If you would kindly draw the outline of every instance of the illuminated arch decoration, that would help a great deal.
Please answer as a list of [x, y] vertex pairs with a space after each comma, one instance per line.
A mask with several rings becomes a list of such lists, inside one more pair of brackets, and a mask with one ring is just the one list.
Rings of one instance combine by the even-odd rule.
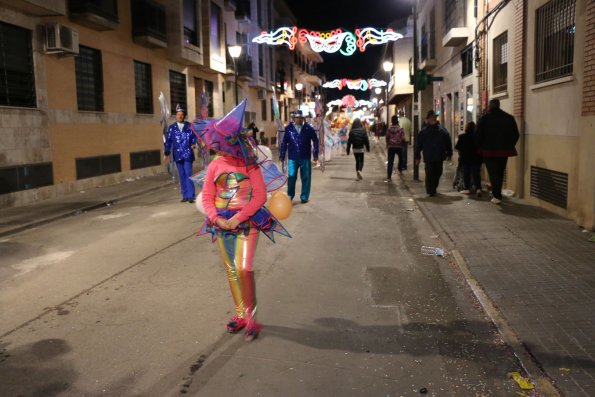
[[298, 41], [296, 37], [297, 27], [281, 27], [276, 30], [269, 33], [265, 32], [261, 32], [261, 34], [253, 39], [252, 41], [259, 44], [278, 45], [282, 45], [284, 44], [288, 46], [290, 50], [294, 50], [296, 45]]
[[328, 102], [326, 106], [330, 109], [335, 106], [347, 107], [351, 106], [353, 108], [366, 107], [370, 108], [374, 106], [373, 102], [365, 100], [356, 100], [353, 96], [349, 95], [342, 98], [344, 99], [339, 99]]
[[345, 87], [352, 90], [358, 90], [365, 91], [373, 88], [386, 86], [388, 84], [386, 82], [381, 80], [375, 79], [345, 79], [337, 79], [324, 83], [323, 86], [325, 88], [333, 88], [341, 90]]
[[349, 31], [339, 28], [326, 32], [322, 32], [294, 27], [282, 27], [270, 32], [263, 31], [259, 36], [253, 38], [252, 42], [259, 44], [278, 45], [287, 45], [290, 50], [294, 50], [298, 41], [303, 47], [307, 42], [314, 52], [319, 52], [334, 53], [338, 52], [346, 56], [350, 56], [359, 48], [360, 52], [364, 52], [367, 46], [384, 44], [390, 41], [396, 41], [404, 36], [389, 29], [385, 31], [369, 27], [355, 30], [355, 34]]

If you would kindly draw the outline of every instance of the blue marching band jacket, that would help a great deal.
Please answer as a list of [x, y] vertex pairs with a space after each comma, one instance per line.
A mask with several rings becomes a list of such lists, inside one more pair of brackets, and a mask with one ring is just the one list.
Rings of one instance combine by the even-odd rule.
[[195, 159], [194, 151], [192, 146], [197, 144], [197, 138], [191, 129], [189, 122], [185, 122], [182, 131], [180, 131], [177, 122], [175, 122], [169, 126], [164, 144], [164, 154], [168, 155], [173, 152], [173, 160], [176, 162], [185, 161], [189, 161], [193, 162]]

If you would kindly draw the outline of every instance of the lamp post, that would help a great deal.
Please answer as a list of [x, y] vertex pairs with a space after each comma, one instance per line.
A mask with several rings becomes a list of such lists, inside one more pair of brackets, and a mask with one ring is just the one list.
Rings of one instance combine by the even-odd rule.
[[296, 82], [295, 87], [298, 92], [298, 110], [300, 109], [301, 105], [301, 97], [303, 86], [303, 84], [301, 83], [297, 83]]
[[388, 95], [389, 87], [391, 79], [391, 74], [393, 67], [393, 63], [389, 61], [384, 61], [383, 66], [384, 71], [388, 73], [388, 79], [386, 89], [386, 94], [385, 98], [386, 106], [386, 123], [388, 129], [389, 123], [389, 106]]
[[234, 67], [234, 84], [235, 104], [237, 107], [238, 103], [238, 73], [236, 59], [240, 57], [241, 53], [241, 46], [237, 45], [233, 45], [235, 46], [229, 46], [228, 49], [230, 55], [233, 61]]

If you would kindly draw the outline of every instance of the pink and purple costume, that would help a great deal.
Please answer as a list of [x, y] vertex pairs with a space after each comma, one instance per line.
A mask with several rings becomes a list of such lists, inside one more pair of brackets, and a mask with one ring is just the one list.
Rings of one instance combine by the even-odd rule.
[[[231, 318], [228, 328], [233, 333], [246, 326], [246, 338], [256, 337], [260, 327], [256, 321], [256, 303], [253, 261], [260, 230], [274, 242], [274, 232], [290, 237], [278, 220], [264, 207], [267, 197], [267, 190], [275, 190], [283, 186], [286, 180], [269, 159], [259, 160], [256, 154], [256, 146], [251, 137], [241, 130], [242, 116], [245, 105], [245, 100], [220, 121], [196, 120], [193, 124], [193, 131], [206, 146], [224, 155], [210, 162], [203, 179], [202, 202], [207, 218], [198, 235], [210, 233], [219, 246], [227, 272], [230, 287], [235, 306], [236, 316]], [[217, 224], [217, 218], [231, 219], [234, 215], [239, 222], [237, 228], [230, 230], [220, 228]]]

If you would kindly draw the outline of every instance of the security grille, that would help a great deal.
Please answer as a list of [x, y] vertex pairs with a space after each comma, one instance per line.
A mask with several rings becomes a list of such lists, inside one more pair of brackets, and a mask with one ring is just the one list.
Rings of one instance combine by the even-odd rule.
[[552, 0], [536, 10], [536, 59], [535, 82], [541, 82], [554, 79], [572, 74], [573, 70], [573, 63], [574, 43], [576, 27], [575, 24], [575, 0]]
[[103, 111], [104, 108], [103, 97], [102, 59], [100, 50], [93, 49], [88, 47], [79, 46], [79, 55], [75, 57], [75, 66], [78, 109], [88, 111]]
[[199, 25], [198, 21], [196, 17], [196, 0], [183, 0], [184, 16], [184, 43], [191, 44], [197, 46], [199, 45], [198, 39]]
[[4, 194], [18, 191], [52, 185], [53, 183], [53, 174], [52, 163], [40, 163], [38, 164], [29, 164], [12, 167], [0, 168], [0, 194]]
[[207, 95], [208, 100], [207, 109], [208, 113], [208, 117], [214, 117], [214, 106], [213, 102], [214, 92], [214, 84], [213, 82], [209, 80], [205, 80], [204, 83], [205, 91]]
[[32, 53], [32, 44], [31, 31], [23, 28], [0, 22], [0, 105], [6, 106], [27, 107], [36, 107], [36, 98], [34, 72]]
[[175, 114], [176, 110], [176, 106], [179, 104], [187, 110], [187, 102], [186, 81], [186, 77], [184, 74], [180, 73], [170, 70], [169, 74], [170, 80], [170, 85], [171, 111]]
[[130, 159], [131, 169], [136, 169], [149, 167], [153, 166], [157, 166], [161, 164], [161, 154], [160, 150], [154, 150], [150, 151], [134, 152], [130, 153]]
[[142, 62], [134, 61], [135, 75], [135, 84], [136, 106], [136, 112], [144, 114], [152, 114], [153, 110], [151, 70], [151, 65]]
[[121, 172], [121, 157], [118, 153], [117, 155], [110, 155], [75, 159], [76, 167], [77, 179], [81, 179]]
[[502, 92], [507, 90], [507, 79], [508, 57], [508, 45], [507, 32], [504, 32], [493, 40], [493, 50], [494, 54], [493, 59], [493, 92]]
[[534, 166], [531, 166], [531, 179], [530, 192], [531, 196], [535, 197], [553, 204], [564, 209], [567, 208], [568, 180], [568, 174]]

